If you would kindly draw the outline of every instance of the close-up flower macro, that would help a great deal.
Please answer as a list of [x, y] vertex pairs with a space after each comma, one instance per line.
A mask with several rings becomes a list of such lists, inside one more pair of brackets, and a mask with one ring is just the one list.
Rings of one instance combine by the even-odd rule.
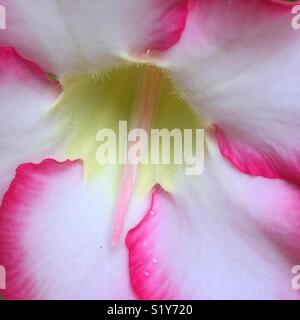
[[275, 0], [0, 0], [0, 299], [11, 300], [300, 300], [300, 1]]

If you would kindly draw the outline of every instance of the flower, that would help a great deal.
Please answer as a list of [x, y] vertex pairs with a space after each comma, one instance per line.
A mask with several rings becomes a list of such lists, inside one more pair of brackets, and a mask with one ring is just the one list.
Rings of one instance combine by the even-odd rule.
[[[31, 1], [30, 5], [21, 0], [3, 1], [8, 13], [7, 29], [2, 33], [0, 55], [1, 168], [0, 249], [0, 263], [7, 269], [7, 284], [3, 296], [12, 299], [172, 299], [229, 298], [298, 299], [300, 294], [291, 287], [291, 272], [293, 265], [299, 264], [300, 218], [299, 186], [300, 174], [298, 140], [300, 91], [298, 87], [300, 54], [299, 34], [291, 28], [290, 6], [298, 2], [259, 0], [168, 0], [89, 1], [75, 5], [73, 1]], [[97, 130], [103, 127], [114, 128], [119, 119], [128, 119], [148, 130], [152, 127], [204, 128], [206, 132], [205, 170], [201, 176], [185, 176], [177, 166], [122, 166], [99, 167], [95, 159]], [[6, 46], [15, 47], [21, 55]]]

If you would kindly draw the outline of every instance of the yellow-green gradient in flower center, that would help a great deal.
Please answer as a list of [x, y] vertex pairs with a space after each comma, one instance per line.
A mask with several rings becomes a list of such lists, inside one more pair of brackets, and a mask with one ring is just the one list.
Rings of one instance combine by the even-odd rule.
[[[130, 131], [136, 117], [136, 102], [143, 79], [152, 73], [154, 68], [156, 73], [161, 73], [158, 98], [151, 117], [151, 128], [160, 129], [165, 128], [169, 130], [176, 128], [181, 129], [190, 129], [203, 128], [202, 123], [178, 92], [169, 78], [167, 71], [148, 64], [126, 64], [121, 67], [112, 69], [101, 75], [94, 75], [88, 74], [72, 76], [67, 76], [62, 80], [63, 92], [53, 109], [52, 116], [58, 117], [62, 126], [60, 134], [62, 139], [66, 139], [66, 151], [68, 159], [82, 159], [85, 167], [85, 176], [89, 179], [100, 173], [103, 168], [96, 160], [96, 153], [101, 143], [96, 141], [97, 132], [101, 129], [107, 128], [114, 129], [118, 138], [119, 121], [128, 121], [128, 126]], [[167, 190], [171, 191], [172, 187], [179, 165], [172, 164], [166, 165], [142, 164], [139, 168], [137, 189], [146, 193], [154, 184], [159, 183]], [[121, 166], [115, 164], [116, 170], [120, 170]], [[153, 90], [153, 86], [149, 86], [149, 91]]]

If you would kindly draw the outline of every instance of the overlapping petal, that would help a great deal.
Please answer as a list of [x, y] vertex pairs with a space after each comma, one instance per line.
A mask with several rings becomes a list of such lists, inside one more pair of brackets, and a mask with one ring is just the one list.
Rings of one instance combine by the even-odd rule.
[[0, 48], [0, 148], [1, 152], [0, 167], [0, 199], [7, 188], [14, 175], [16, 167], [21, 163], [30, 161], [37, 162], [48, 156], [53, 156], [58, 150], [59, 141], [55, 139], [55, 126], [48, 116], [49, 110], [60, 92], [59, 86], [54, 82], [50, 81], [45, 73], [32, 63], [20, 57], [15, 50], [8, 48]]
[[292, 28], [291, 1], [289, 6], [282, 6], [283, 1], [251, 0], [247, 1], [235, 0], [195, 0], [190, 2], [188, 22], [180, 42], [169, 51], [169, 67], [177, 72], [177, 76], [193, 106], [206, 117], [208, 125], [215, 124], [222, 153], [236, 165], [241, 171], [270, 178], [284, 178], [296, 182], [300, 182], [300, 93], [299, 86], [300, 48], [299, 33]]
[[[53, 160], [46, 160], [37, 165], [25, 164], [18, 168], [17, 174], [4, 198], [0, 211], [0, 263], [7, 269], [7, 289], [2, 292], [5, 298], [10, 299], [134, 299], [135, 295], [131, 289], [128, 272], [128, 259], [124, 241], [116, 247], [112, 247], [111, 240], [113, 217], [112, 213], [115, 201], [116, 170], [108, 170], [101, 175], [101, 179], [88, 183], [84, 182], [82, 165], [80, 161], [59, 163]], [[137, 222], [136, 217], [145, 211], [145, 202], [138, 199], [130, 211], [128, 222], [132, 225]]]
[[300, 252], [300, 190], [282, 180], [274, 180], [242, 174], [222, 157], [216, 145], [211, 140], [208, 145], [208, 154], [206, 158], [206, 167], [200, 179], [196, 178], [184, 177], [175, 192], [170, 195], [161, 189], [154, 190], [151, 204], [142, 222], [128, 234], [127, 243], [129, 254], [131, 283], [139, 298], [148, 299], [299, 299], [299, 294], [291, 288], [291, 267], [299, 262]]
[[5, 0], [1, 2], [5, 6], [7, 13], [7, 29], [1, 32], [0, 39], [0, 44], [14, 46], [21, 54], [34, 61], [47, 71], [61, 75], [67, 72], [74, 72], [82, 70], [94, 71], [110, 64], [113, 59], [121, 55], [135, 55], [144, 54], [148, 49], [157, 50], [165, 50], [177, 42], [185, 25], [187, 12], [187, 0], [128, 0], [124, 1], [112, 0], [96, 1], [98, 0], [78, 1], [69, 0], [45, 1], [33, 0], [25, 2], [21, 0]]

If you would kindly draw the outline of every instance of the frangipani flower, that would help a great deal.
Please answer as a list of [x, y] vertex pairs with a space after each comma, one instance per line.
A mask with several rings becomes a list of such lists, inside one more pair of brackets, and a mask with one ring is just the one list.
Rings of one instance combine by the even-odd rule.
[[[0, 49], [1, 193], [3, 197], [0, 212], [0, 262], [7, 270], [7, 288], [2, 292], [6, 299], [178, 299], [247, 298], [298, 299], [300, 294], [291, 287], [291, 268], [300, 262], [300, 167], [299, 162], [300, 92], [299, 88], [300, 34], [291, 28], [291, 1], [247, 0], [159, 0], [87, 1], [74, 4], [72, 0], [50, 1], [11, 1], [2, 1], [8, 12], [7, 30], [1, 32]], [[145, 128], [204, 128], [206, 132], [205, 169], [201, 176], [185, 176], [177, 166], [98, 166], [95, 156], [98, 145], [95, 139], [97, 131], [103, 127], [115, 128], [117, 122], [124, 119]]]

